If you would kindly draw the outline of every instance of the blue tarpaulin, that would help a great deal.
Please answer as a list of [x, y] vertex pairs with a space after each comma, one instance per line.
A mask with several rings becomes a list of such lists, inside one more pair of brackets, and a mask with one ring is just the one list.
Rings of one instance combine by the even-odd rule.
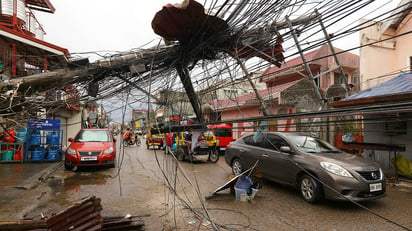
[[412, 72], [408, 72], [410, 73], [405, 73], [400, 75], [381, 84], [371, 88], [347, 97], [340, 101], [348, 101], [366, 98], [371, 98], [381, 96], [388, 96], [395, 95], [399, 94], [412, 93]]

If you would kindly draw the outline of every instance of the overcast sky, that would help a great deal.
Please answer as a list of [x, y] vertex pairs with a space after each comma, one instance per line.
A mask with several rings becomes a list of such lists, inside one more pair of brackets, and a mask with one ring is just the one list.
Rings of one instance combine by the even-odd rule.
[[174, 3], [180, 1], [156, 0], [143, 1], [141, 0], [120, 0], [116, 1], [108, 0], [50, 0], [56, 10], [54, 14], [39, 12], [35, 12], [36, 16], [46, 32], [43, 40], [68, 49], [71, 53], [95, 51], [127, 51], [131, 49], [140, 47], [146, 43], [160, 37], [155, 35], [151, 27], [151, 21], [157, 11], [161, 10], [162, 6], [170, 2]]
[[[151, 22], [156, 12], [161, 10], [162, 6], [168, 3], [173, 3], [182, 2], [179, 0], [120, 0], [115, 1], [109, 0], [50, 0], [56, 10], [54, 14], [39, 12], [35, 12], [37, 18], [43, 26], [46, 33], [44, 40], [67, 49], [73, 54], [81, 52], [88, 52], [95, 51], [104, 53], [106, 51], [126, 51], [140, 47], [149, 42], [153, 41], [153, 45], [157, 44], [159, 37], [153, 31], [151, 27]], [[396, 6], [400, 0], [377, 0], [366, 9], [353, 16], [355, 23], [360, 17], [364, 17], [369, 12], [380, 8], [381, 11], [390, 7]], [[348, 40], [338, 48], [348, 49], [348, 47], [343, 47]], [[92, 60], [98, 57], [90, 56]], [[82, 57], [88, 56], [84, 53]], [[380, 7], [385, 3], [385, 7]]]

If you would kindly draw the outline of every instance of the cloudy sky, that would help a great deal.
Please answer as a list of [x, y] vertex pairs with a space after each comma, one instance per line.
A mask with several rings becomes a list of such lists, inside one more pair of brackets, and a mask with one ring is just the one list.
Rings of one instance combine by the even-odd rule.
[[[103, 53], [106, 51], [125, 51], [142, 46], [146, 43], [158, 38], [153, 32], [151, 28], [151, 21], [157, 11], [158, 11], [166, 4], [170, 1], [164, 0], [152, 0], [148, 1], [134, 0], [120, 0], [116, 1], [108, 0], [50, 0], [56, 10], [54, 14], [39, 12], [35, 12], [37, 18], [43, 26], [46, 33], [44, 40], [68, 49], [72, 53], [79, 53], [95, 51]], [[82, 58], [88, 55], [82, 54]], [[92, 60], [95, 57], [91, 56]]]
[[[82, 58], [89, 55], [92, 60], [98, 58], [91, 54], [82, 54], [85, 52], [98, 52], [102, 53], [115, 51], [126, 51], [140, 47], [149, 42], [157, 43], [159, 37], [153, 31], [151, 27], [151, 21], [157, 11], [161, 10], [162, 6], [168, 3], [182, 2], [179, 0], [120, 0], [116, 1], [110, 0], [50, 0], [56, 9], [54, 14], [39, 12], [35, 12], [36, 16], [45, 29], [46, 33], [44, 40], [68, 49], [72, 54], [81, 53]], [[376, 13], [397, 5], [400, 0], [378, 0], [362, 11], [353, 16], [354, 22], [361, 17], [371, 17], [370, 11]]]

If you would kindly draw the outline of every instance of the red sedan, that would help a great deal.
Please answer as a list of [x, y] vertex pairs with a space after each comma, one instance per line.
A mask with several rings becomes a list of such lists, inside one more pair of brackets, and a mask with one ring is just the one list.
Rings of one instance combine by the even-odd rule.
[[70, 145], [67, 149], [65, 153], [65, 168], [69, 170], [70, 169], [76, 170], [78, 166], [92, 166], [103, 165], [111, 167], [115, 167], [116, 151], [116, 139], [112, 135], [109, 129], [81, 129], [74, 138], [69, 138]]

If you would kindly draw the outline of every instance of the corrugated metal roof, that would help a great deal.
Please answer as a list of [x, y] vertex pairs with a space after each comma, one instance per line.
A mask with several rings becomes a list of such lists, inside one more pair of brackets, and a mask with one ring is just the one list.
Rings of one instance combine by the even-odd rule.
[[381, 84], [353, 95], [346, 97], [340, 101], [348, 101], [381, 96], [389, 96], [403, 94], [408, 93], [412, 93], [412, 72], [406, 73], [400, 75]]
[[393, 27], [396, 29], [405, 17], [411, 12], [412, 2], [409, 0], [402, 0], [398, 5], [392, 12], [388, 20], [387, 20], [382, 23], [381, 30], [381, 34], [384, 34], [388, 28]]
[[46, 12], [53, 13], [55, 12], [55, 8], [54, 7], [49, 0], [26, 0], [26, 4], [27, 4], [29, 8], [36, 10], [44, 11]]

